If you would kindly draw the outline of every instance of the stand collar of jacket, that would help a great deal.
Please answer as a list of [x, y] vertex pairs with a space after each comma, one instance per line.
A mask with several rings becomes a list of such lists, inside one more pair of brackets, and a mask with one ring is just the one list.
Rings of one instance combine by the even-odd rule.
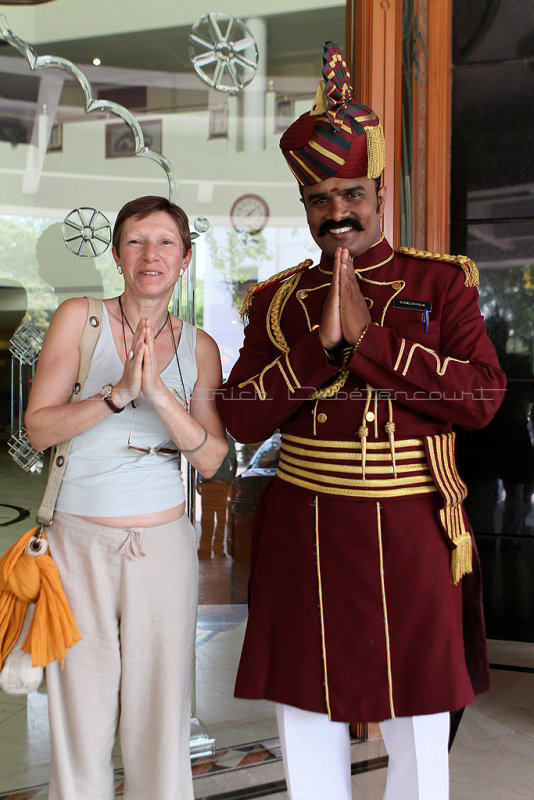
[[[390, 261], [393, 257], [394, 253], [388, 242], [383, 238], [362, 254], [353, 259], [353, 263], [355, 271], [360, 272], [377, 268]], [[320, 271], [331, 275], [333, 271], [334, 258], [322, 253], [319, 267]]]

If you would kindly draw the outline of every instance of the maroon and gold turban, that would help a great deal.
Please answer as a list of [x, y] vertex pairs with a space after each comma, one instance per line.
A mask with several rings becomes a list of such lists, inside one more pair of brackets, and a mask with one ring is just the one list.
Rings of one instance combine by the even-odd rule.
[[290, 168], [301, 186], [311, 185], [332, 177], [348, 178], [365, 176], [377, 179], [383, 171], [385, 160], [385, 145], [383, 131], [378, 118], [368, 106], [353, 104], [350, 76], [344, 58], [337, 45], [328, 41], [324, 47], [322, 76], [324, 80], [320, 81], [311, 111], [301, 116], [286, 130], [281, 139], [280, 146]]

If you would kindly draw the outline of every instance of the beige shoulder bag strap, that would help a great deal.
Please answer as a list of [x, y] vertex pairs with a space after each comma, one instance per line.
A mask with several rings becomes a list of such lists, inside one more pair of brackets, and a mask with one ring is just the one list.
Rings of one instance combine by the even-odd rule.
[[[103, 311], [103, 301], [88, 297], [88, 312], [80, 343], [80, 363], [77, 381], [73, 389], [70, 402], [78, 402], [81, 398], [81, 390], [87, 376], [95, 348], [100, 334]], [[68, 440], [53, 447], [50, 457], [50, 467], [46, 489], [36, 518], [39, 525], [47, 527], [51, 523], [72, 440]]]

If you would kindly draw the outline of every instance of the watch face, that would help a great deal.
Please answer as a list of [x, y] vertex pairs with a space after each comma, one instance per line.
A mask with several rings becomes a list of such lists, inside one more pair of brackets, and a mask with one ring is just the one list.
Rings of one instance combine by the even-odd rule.
[[267, 223], [269, 212], [267, 204], [263, 198], [254, 194], [247, 194], [238, 198], [234, 203], [231, 209], [230, 214], [231, 223], [235, 229], [240, 232], [252, 234], [258, 233], [264, 228]]

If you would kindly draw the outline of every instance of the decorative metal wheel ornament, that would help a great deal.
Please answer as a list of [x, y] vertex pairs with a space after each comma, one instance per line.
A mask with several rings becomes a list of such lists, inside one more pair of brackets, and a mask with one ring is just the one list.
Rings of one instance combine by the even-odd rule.
[[200, 235], [208, 232], [211, 225], [209, 219], [203, 216], [200, 216], [195, 218], [193, 225], [195, 230], [190, 231], [191, 239], [193, 243]]
[[234, 94], [251, 82], [256, 72], [258, 61], [258, 51], [253, 36], [240, 19], [222, 13], [210, 13], [198, 19], [189, 33], [189, 56], [195, 70], [203, 82], [220, 91]]
[[210, 228], [210, 223], [209, 219], [203, 216], [195, 217], [194, 224], [194, 228], [199, 234], [208, 232]]
[[105, 215], [93, 208], [87, 207], [72, 210], [65, 218], [62, 227], [63, 239], [68, 249], [76, 255], [82, 257], [94, 257], [102, 255], [109, 247], [111, 240], [111, 226]]

